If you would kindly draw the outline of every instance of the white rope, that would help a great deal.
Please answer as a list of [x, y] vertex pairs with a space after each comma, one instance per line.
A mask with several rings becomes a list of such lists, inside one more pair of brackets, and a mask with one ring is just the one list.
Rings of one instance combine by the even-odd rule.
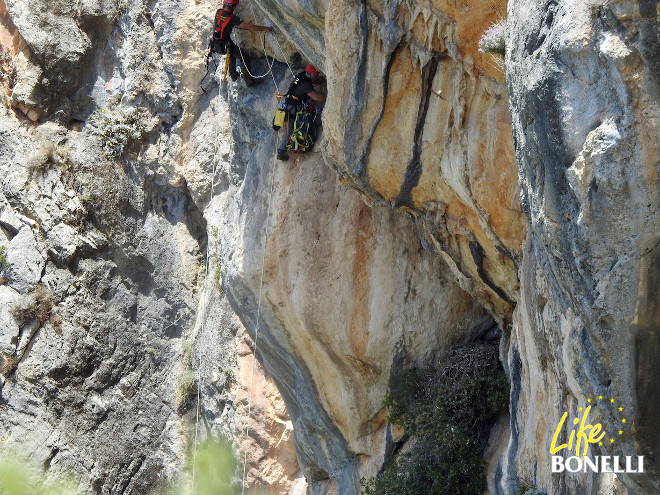
[[[259, 332], [261, 304], [262, 300], [266, 250], [268, 242], [269, 230], [270, 206], [274, 188], [274, 172], [271, 175], [271, 182], [267, 205], [266, 217], [265, 236], [262, 255], [260, 280], [258, 300], [257, 315], [255, 330], [254, 347], [252, 362], [250, 385], [248, 393], [248, 408], [246, 421], [245, 436], [246, 445], [249, 439], [250, 423], [249, 425], [251, 415], [256, 359]], [[243, 463], [243, 470], [241, 495], [244, 495], [246, 487], [248, 451], [246, 447]], [[277, 94], [279, 89], [273, 74], [274, 58], [269, 68]], [[263, 49], [267, 60], [265, 40], [264, 34], [263, 43]], [[276, 137], [275, 144], [275, 150], [277, 153], [278, 140]], [[252, 5], [254, 18], [256, 18]]]
[[[268, 61], [268, 57], [265, 53], [267, 63], [269, 66], [269, 69], [265, 74], [256, 76], [251, 73], [246, 62], [241, 48], [240, 45], [235, 45], [238, 47], [241, 58], [243, 63], [243, 67], [250, 76], [254, 79], [259, 79], [264, 77], [271, 73], [274, 62], [273, 64], [269, 64]], [[265, 39], [265, 34], [264, 37]]]
[[[252, 401], [254, 382], [257, 348], [259, 333], [260, 317], [260, 313], [262, 298], [265, 267], [265, 259], [269, 233], [270, 204], [274, 188], [274, 172], [271, 176], [271, 184], [267, 204], [265, 233], [265, 237], [262, 256], [262, 261], [259, 290], [257, 314], [252, 362], [251, 376], [248, 399], [248, 407], [245, 432], [245, 441], [248, 442], [250, 427], [249, 423], [251, 415]], [[246, 448], [245, 452], [243, 466], [242, 489], [241, 494], [244, 495], [246, 486], [247, 466], [248, 451]]]
[[[262, 78], [269, 74], [271, 74], [276, 88], [276, 92], [279, 93], [279, 89], [272, 72], [274, 64], [275, 57], [270, 57], [273, 59], [269, 64], [266, 48], [266, 37], [264, 33], [263, 42], [263, 48], [262, 50], [266, 59], [269, 69], [267, 72], [260, 76], [254, 76], [249, 70], [244, 58], [243, 53], [239, 45], [238, 46], [240, 55], [243, 62], [243, 66], [252, 78]], [[291, 73], [295, 78], [295, 74], [291, 67], [281, 46], [277, 38], [278, 37], [274, 35], [275, 40], [277, 44], [281, 54]], [[252, 12], [253, 17], [256, 23], [257, 16], [252, 2], [250, 2], [250, 8]]]
[[[199, 362], [200, 378], [198, 382], [197, 391], [196, 417], [195, 424], [194, 444], [193, 455], [192, 486], [192, 491], [194, 494], [196, 478], [196, 459], [198, 448], [199, 423], [201, 404], [201, 376], [204, 371], [203, 364], [203, 357], [204, 353], [199, 353]], [[215, 180], [218, 149], [217, 138], [212, 160], [212, 171], [211, 184], [209, 196], [209, 206], [212, 206], [214, 195]], [[205, 268], [205, 279], [208, 280], [210, 259], [210, 243], [207, 242], [207, 248]], [[216, 112], [212, 102], [210, 102], [213, 118], [213, 125], [216, 129]], [[203, 334], [204, 330], [206, 314], [201, 321], [201, 333]], [[214, 135], [219, 135], [214, 132]], [[192, 351], [194, 357], [194, 351]]]
[[291, 66], [288, 61], [284, 52], [276, 36], [275, 39], [275, 40], [282, 55], [290, 71], [294, 78], [296, 76]]

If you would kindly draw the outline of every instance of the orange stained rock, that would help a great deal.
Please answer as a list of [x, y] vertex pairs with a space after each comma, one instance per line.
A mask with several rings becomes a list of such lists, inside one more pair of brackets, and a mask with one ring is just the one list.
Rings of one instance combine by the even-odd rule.
[[460, 54], [464, 57], [468, 56], [472, 58], [477, 69], [503, 84], [505, 81], [500, 59], [496, 56], [484, 53], [478, 52], [478, 43], [485, 31], [496, 22], [506, 18], [507, 0], [431, 0], [431, 5], [451, 18], [456, 23], [456, 35]]
[[414, 140], [415, 124], [419, 103], [419, 97], [421, 89], [421, 73], [418, 65], [412, 62], [410, 49], [402, 49], [395, 53], [389, 74], [388, 91], [383, 115], [373, 136], [369, 155], [367, 159], [367, 173], [369, 182], [373, 189], [389, 201], [393, 201], [398, 195], [406, 173], [406, 164], [412, 159], [412, 145]]

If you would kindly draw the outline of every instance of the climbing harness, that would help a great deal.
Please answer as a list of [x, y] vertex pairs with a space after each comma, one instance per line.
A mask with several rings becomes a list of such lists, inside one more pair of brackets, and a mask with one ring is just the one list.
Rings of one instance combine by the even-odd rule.
[[235, 17], [233, 13], [229, 13], [224, 19], [222, 15], [223, 9], [219, 9], [216, 13], [216, 19], [214, 32], [213, 36], [214, 40], [223, 41], [227, 41], [227, 37], [224, 36], [225, 30], [231, 20]]
[[296, 113], [292, 131], [286, 146], [288, 150], [291, 150], [297, 153], [306, 152], [310, 150], [315, 141], [315, 129], [314, 122], [316, 115], [316, 109], [311, 105], [307, 104], [303, 104], [302, 109]]

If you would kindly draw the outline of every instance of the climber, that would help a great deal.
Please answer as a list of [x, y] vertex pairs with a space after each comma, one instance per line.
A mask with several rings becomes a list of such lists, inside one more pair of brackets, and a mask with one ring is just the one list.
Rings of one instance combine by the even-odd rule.
[[259, 31], [274, 32], [272, 27], [258, 25], [243, 21], [233, 13], [235, 7], [239, 4], [239, 0], [225, 0], [222, 8], [217, 11], [216, 16], [214, 31], [210, 41], [212, 51], [218, 53], [224, 54], [228, 57], [229, 71], [231, 79], [235, 81], [238, 77], [238, 72], [236, 68], [236, 62], [239, 63], [241, 73], [248, 87], [254, 85], [255, 81], [249, 73], [249, 68], [244, 65], [249, 64], [249, 60], [243, 60], [238, 46], [234, 44], [230, 36], [233, 29], [236, 28], [249, 30], [255, 32]]
[[[290, 140], [294, 129], [294, 123], [292, 118], [300, 114], [303, 107], [307, 107], [312, 102], [322, 102], [326, 99], [326, 95], [317, 91], [314, 86], [316, 84], [323, 84], [325, 80], [320, 73], [312, 64], [308, 64], [303, 72], [299, 73], [291, 84], [287, 92], [283, 97], [285, 102], [286, 112], [286, 120], [287, 126], [285, 134], [278, 147], [277, 154], [277, 159], [285, 161], [289, 158], [286, 148], [291, 149], [291, 144]], [[314, 119], [309, 126], [309, 130], [313, 140], [316, 136], [316, 127], [318, 119], [314, 113]]]

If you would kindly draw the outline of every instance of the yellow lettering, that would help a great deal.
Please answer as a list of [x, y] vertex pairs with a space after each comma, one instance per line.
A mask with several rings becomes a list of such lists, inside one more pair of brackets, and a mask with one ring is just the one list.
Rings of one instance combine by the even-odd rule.
[[585, 425], [586, 420], [592, 406], [589, 406], [585, 411], [580, 424], [580, 428], [577, 434], [576, 455], [577, 457], [581, 457], [580, 452], [580, 445], [584, 439], [584, 451], [582, 455], [583, 456], [587, 454], [588, 446], [589, 441], [587, 436], [584, 431], [593, 427], [589, 424]]
[[578, 457], [583, 457], [587, 455], [589, 444], [599, 442], [605, 435], [601, 424], [592, 425], [588, 423], [588, 415], [592, 407], [590, 404], [584, 412], [581, 420], [575, 419], [573, 424], [579, 424], [579, 430], [572, 430], [569, 439], [568, 444], [556, 445], [562, 428], [569, 413], [564, 413], [554, 433], [550, 450], [553, 455], [565, 448], [572, 452], [574, 440], [576, 440], [575, 449], [575, 455]]
[[600, 432], [601, 428], [601, 424], [596, 424], [592, 429], [589, 435], [589, 442], [591, 443], [595, 443], [599, 441], [604, 437], [605, 433], [606, 432], [602, 432], [597, 438], [593, 438]]
[[562, 417], [561, 421], [558, 425], [553, 437], [551, 447], [551, 454], [554, 454], [567, 447], [567, 444], [563, 444], [557, 447], [555, 445], [563, 424], [568, 414], [569, 413], [565, 412]]

